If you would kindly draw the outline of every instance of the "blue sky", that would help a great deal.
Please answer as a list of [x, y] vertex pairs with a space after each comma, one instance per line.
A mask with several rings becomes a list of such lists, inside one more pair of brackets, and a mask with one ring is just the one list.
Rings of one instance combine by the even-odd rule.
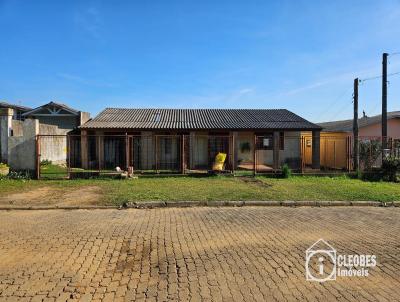
[[[62, 102], [76, 108], [96, 114], [105, 107], [222, 108], [287, 108], [312, 121], [321, 121], [352, 117], [352, 86], [354, 77], [365, 78], [381, 74], [381, 52], [400, 52], [400, 1], [167, 1], [16, 1], [0, 0], [0, 99], [34, 107], [53, 100]], [[360, 111], [365, 110], [369, 116], [380, 112], [381, 79], [365, 81], [360, 87]], [[390, 77], [388, 110], [400, 110], [400, 75]], [[388, 73], [400, 72], [400, 55], [391, 55]]]

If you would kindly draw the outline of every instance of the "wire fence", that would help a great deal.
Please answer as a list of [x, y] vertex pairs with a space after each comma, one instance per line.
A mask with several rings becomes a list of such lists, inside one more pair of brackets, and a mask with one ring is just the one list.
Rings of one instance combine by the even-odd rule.
[[[324, 173], [350, 172], [354, 170], [354, 139], [349, 135], [337, 136], [321, 135], [319, 142], [319, 153], [313, 153], [316, 144], [310, 134], [297, 133], [293, 135], [282, 132], [271, 134], [239, 133], [235, 135], [186, 134], [164, 135], [38, 135], [37, 148], [38, 177], [53, 179], [98, 177], [104, 175], [120, 177], [136, 174], [200, 174], [213, 173], [248, 174], [279, 173], [285, 164], [295, 173], [319, 172]], [[359, 166], [362, 171], [381, 167], [383, 158], [390, 156], [400, 156], [400, 140], [377, 137], [359, 137]], [[220, 166], [216, 165], [218, 153], [225, 155]]]

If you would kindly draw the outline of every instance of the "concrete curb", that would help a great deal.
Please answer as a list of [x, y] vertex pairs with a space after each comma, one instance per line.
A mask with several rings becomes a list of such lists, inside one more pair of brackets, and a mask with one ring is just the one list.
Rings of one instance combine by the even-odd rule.
[[120, 207], [116, 206], [100, 206], [96, 205], [90, 206], [91, 205], [83, 206], [14, 206], [10, 205], [12, 206], [0, 206], [0, 210], [83, 210], [104, 209], [117, 209]]
[[9, 206], [0, 206], [0, 210], [83, 210], [106, 209], [130, 209], [128, 208], [138, 209], [171, 208], [200, 207], [236, 207], [251, 206], [274, 207], [344, 207], [348, 206], [365, 207], [400, 207], [400, 201], [392, 202], [366, 201], [144, 201], [142, 202], [128, 202], [125, 207], [119, 206], [99, 206], [95, 205], [91, 206], [20, 206], [7, 205]]

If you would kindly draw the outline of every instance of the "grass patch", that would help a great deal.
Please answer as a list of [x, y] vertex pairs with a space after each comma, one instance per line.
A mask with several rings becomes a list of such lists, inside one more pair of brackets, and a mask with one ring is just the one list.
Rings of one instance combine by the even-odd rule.
[[300, 176], [287, 179], [257, 177], [266, 184], [270, 185], [270, 189], [265, 196], [268, 199], [285, 200], [325, 200], [332, 201], [336, 200], [359, 201], [365, 200], [370, 201], [396, 201], [400, 200], [400, 185], [395, 183], [385, 182], [372, 182], [349, 178], [344, 176], [338, 177], [321, 177]]
[[377, 182], [371, 182], [343, 177], [323, 177], [295, 176], [288, 179], [272, 178], [261, 176], [254, 178], [242, 177], [211, 176], [213, 177], [181, 177], [145, 178], [122, 180], [100, 179], [54, 180], [27, 181], [15, 180], [0, 180], [0, 192], [8, 194], [21, 192], [44, 186], [56, 188], [58, 192], [65, 192], [91, 186], [99, 187], [102, 193], [98, 204], [120, 204], [131, 201], [151, 201], [164, 200], [172, 201], [255, 200], [275, 200], [279, 201], [288, 200], [338, 200], [359, 201], [363, 200], [382, 201], [400, 201], [400, 185], [395, 183]]
[[67, 177], [68, 173], [67, 174], [68, 170], [65, 166], [57, 165], [49, 163], [42, 163], [40, 167], [40, 174], [41, 178], [46, 179], [61, 179]]

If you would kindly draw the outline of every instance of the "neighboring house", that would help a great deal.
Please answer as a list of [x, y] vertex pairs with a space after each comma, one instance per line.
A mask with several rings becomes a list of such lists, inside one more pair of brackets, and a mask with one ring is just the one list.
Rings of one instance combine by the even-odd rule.
[[32, 108], [14, 104], [12, 104], [5, 102], [1, 102], [0, 100], [0, 109], [4, 109], [9, 108], [13, 109], [13, 114], [12, 119], [15, 120], [24, 120], [24, 118], [22, 115], [22, 114], [31, 110], [32, 110]]
[[[20, 106], [10, 105], [4, 104], [4, 108], [0, 108], [0, 161], [8, 163], [11, 168], [15, 170], [35, 170], [37, 163], [37, 152], [36, 148], [39, 147], [40, 160], [49, 160], [58, 163], [66, 163], [67, 155], [67, 145], [66, 134], [75, 130], [89, 119], [89, 114], [69, 107], [59, 103], [51, 102], [34, 109]], [[39, 136], [39, 143], [37, 147], [36, 140]], [[16, 109], [19, 114], [14, 114]], [[20, 111], [24, 108], [24, 112]]]
[[287, 163], [298, 169], [301, 161], [301, 131], [313, 131], [316, 151], [312, 163], [314, 168], [319, 168], [319, 152], [318, 145], [320, 127], [287, 110], [281, 109], [145, 109], [129, 109], [107, 108], [97, 116], [80, 127], [81, 131], [81, 141], [75, 143], [80, 145], [81, 159], [76, 161], [76, 166], [80, 165], [84, 168], [112, 168], [116, 166], [138, 170], [186, 169], [191, 170], [210, 169], [216, 154], [220, 152], [227, 154], [226, 165], [228, 169], [252, 169], [255, 156], [258, 170], [272, 170], [279, 169], [283, 163]]
[[50, 102], [26, 112], [22, 114], [22, 117], [26, 119], [26, 118], [37, 119], [42, 127], [38, 134], [49, 134], [45, 127], [50, 126], [57, 126], [57, 133], [53, 134], [65, 134], [75, 129], [86, 122], [90, 117], [89, 113], [84, 112], [71, 108], [64, 104], [54, 102]]
[[[322, 127], [321, 135], [320, 152], [321, 166], [329, 168], [342, 169], [348, 169], [352, 163], [353, 125], [353, 119], [346, 120], [343, 120], [320, 123], [317, 124]], [[363, 114], [363, 117], [359, 118], [358, 122], [359, 128], [359, 138], [362, 140], [381, 139], [381, 115], [378, 115], [369, 117]], [[387, 113], [388, 125], [388, 137], [395, 141], [400, 139], [400, 111], [395, 111]], [[312, 145], [310, 136], [306, 134], [302, 136], [306, 139], [305, 159], [306, 163], [311, 163], [311, 151]]]
[[[359, 137], [381, 137], [382, 133], [381, 122], [381, 115], [377, 115], [369, 117], [364, 114], [364, 116], [358, 120], [359, 130]], [[322, 131], [331, 135], [353, 135], [353, 119], [346, 120], [342, 120], [330, 122], [318, 123], [323, 129]], [[388, 126], [388, 137], [395, 139], [400, 139], [400, 111], [387, 112]]]

